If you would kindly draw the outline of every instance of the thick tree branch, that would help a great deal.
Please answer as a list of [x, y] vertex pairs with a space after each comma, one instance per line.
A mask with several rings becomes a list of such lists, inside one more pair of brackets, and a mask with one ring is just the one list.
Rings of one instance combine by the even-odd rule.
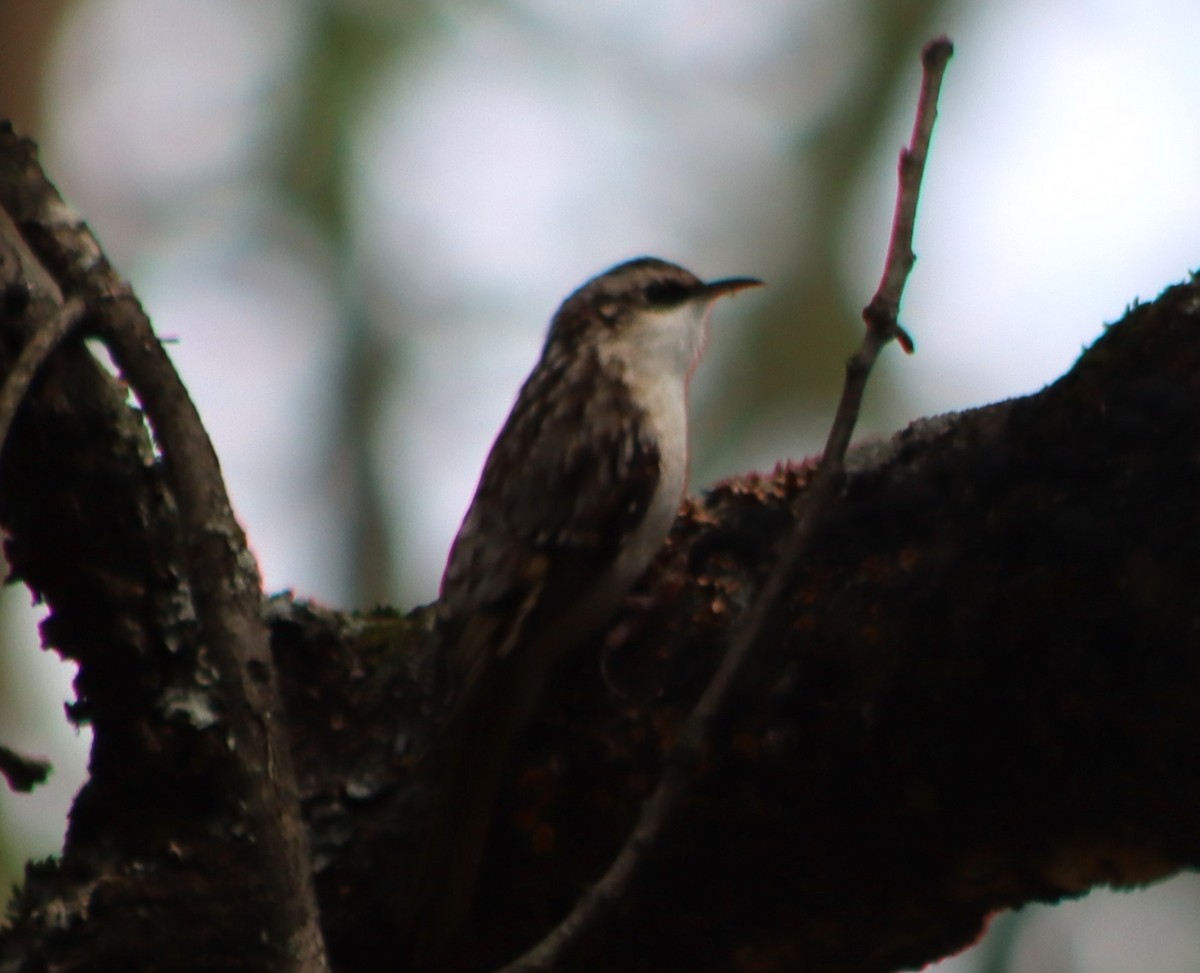
[[34, 144], [0, 125], [0, 203], [35, 255], [56, 282], [68, 303], [53, 327], [36, 332], [32, 340], [40, 364], [41, 346], [65, 331], [57, 321], [74, 319], [86, 306], [96, 333], [103, 339], [146, 410], [164, 456], [171, 491], [179, 512], [188, 582], [203, 639], [220, 674], [229, 759], [235, 772], [251, 837], [260, 852], [268, 892], [264, 914], [267, 935], [278, 951], [279, 969], [307, 973], [326, 969], [308, 850], [281, 706], [262, 613], [262, 592], [257, 567], [226, 496], [218, 460], [192, 402], [128, 284], [115, 274], [86, 225], [63, 201], [40, 169]]
[[[702, 774], [613, 921], [578, 945], [570, 966], [582, 969], [665, 970], [743, 967], [883, 971], [922, 964], [966, 945], [996, 909], [1082, 893], [1094, 884], [1136, 885], [1200, 862], [1193, 822], [1200, 799], [1200, 774], [1189, 754], [1200, 720], [1192, 701], [1200, 686], [1194, 565], [1200, 561], [1200, 456], [1200, 287], [1189, 283], [1110, 329], [1069, 375], [1038, 395], [916, 425], [885, 447], [851, 455], [846, 485], [787, 587], [786, 604], [771, 619], [701, 767]], [[484, 970], [542, 936], [604, 869], [623, 842], [687, 715], [723, 656], [731, 631], [774, 564], [775, 539], [794, 527], [793, 504], [809, 487], [812, 470], [785, 468], [721, 485], [687, 510], [644, 592], [655, 607], [636, 618], [634, 638], [609, 658], [607, 683], [593, 654], [574, 658], [520, 747], [500, 809], [476, 917], [447, 969]], [[342, 843], [321, 846], [335, 861], [321, 887], [342, 906], [329, 914], [333, 952], [347, 969], [366, 969], [384, 953], [391, 908], [379, 908], [381, 887], [403, 884], [406, 827], [388, 833], [387, 821], [412, 820], [413, 781], [390, 789], [367, 769], [386, 765], [389, 741], [404, 740], [420, 694], [339, 687], [331, 644], [341, 644], [357, 671], [392, 670], [383, 683], [406, 687], [403, 622], [390, 645], [380, 631], [349, 643], [301, 611], [279, 644], [284, 672], [297, 672], [313, 734], [355, 711], [374, 742], [347, 740], [314, 779], [322, 830]], [[364, 924], [383, 939], [363, 944]]]

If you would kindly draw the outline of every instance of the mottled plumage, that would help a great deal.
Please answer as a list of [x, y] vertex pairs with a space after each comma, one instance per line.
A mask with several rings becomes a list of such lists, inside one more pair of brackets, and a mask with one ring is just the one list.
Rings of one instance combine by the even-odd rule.
[[[439, 619], [458, 693], [482, 660], [472, 657], [487, 643], [487, 654], [507, 655], [531, 619], [521, 608], [533, 595], [551, 588], [575, 587], [574, 576], [593, 574], [610, 564], [630, 532], [642, 521], [660, 479], [659, 449], [614, 362], [603, 363], [594, 347], [575, 357], [551, 350], [523, 388], [485, 466], [477, 492], [451, 552], [442, 585]], [[558, 560], [554, 578], [543, 569]]]
[[436, 634], [450, 696], [448, 718], [429, 758], [448, 795], [448, 805], [430, 849], [430, 914], [422, 930], [428, 948], [436, 951], [461, 924], [469, 907], [496, 792], [512, 741], [531, 715], [549, 675], [563, 654], [584, 640], [611, 615], [665, 539], [685, 490], [687, 467], [686, 398], [688, 381], [705, 343], [709, 311], [715, 298], [759, 282], [740, 278], [708, 284], [678, 266], [650, 257], [624, 263], [588, 282], [566, 300], [555, 315], [539, 363], [525, 383], [488, 457], [473, 501], [452, 548], [442, 583]]

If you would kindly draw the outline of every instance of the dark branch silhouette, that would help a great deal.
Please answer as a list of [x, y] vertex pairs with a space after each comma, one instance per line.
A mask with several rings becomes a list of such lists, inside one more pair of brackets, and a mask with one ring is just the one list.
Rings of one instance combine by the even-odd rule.
[[3, 775], [10, 789], [17, 792], [29, 792], [47, 780], [51, 771], [51, 765], [47, 761], [26, 757], [4, 746], [0, 746], [0, 775]]
[[[14, 377], [27, 384], [34, 370], [80, 316], [87, 313], [92, 333], [104, 341], [145, 410], [164, 458], [165, 479], [176, 510], [191, 605], [218, 681], [211, 703], [222, 711], [229, 763], [242, 801], [243, 823], [260, 857], [268, 892], [261, 914], [262, 931], [277, 956], [273, 968], [300, 973], [318, 973], [326, 968], [305, 827], [302, 822], [282, 706], [262, 613], [262, 586], [257, 567], [230, 506], [216, 454], [193, 403], [129, 285], [112, 270], [86, 224], [67, 206], [37, 164], [35, 146], [6, 127], [0, 128], [0, 202], [20, 231], [32, 254], [48, 272], [68, 303], [53, 320], [35, 331], [16, 363]], [[0, 402], [4, 406], [11, 387], [6, 383]]]

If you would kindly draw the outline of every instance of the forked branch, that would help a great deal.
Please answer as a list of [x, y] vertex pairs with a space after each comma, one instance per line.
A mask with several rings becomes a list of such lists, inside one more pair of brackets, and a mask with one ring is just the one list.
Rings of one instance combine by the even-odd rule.
[[312, 866], [262, 608], [262, 588], [256, 564], [233, 514], [214, 449], [192, 401], [128, 283], [117, 276], [87, 225], [62, 199], [40, 167], [35, 145], [0, 122], [0, 203], [30, 250], [54, 280], [67, 302], [57, 317], [32, 335], [20, 358], [15, 376], [0, 394], [0, 418], [6, 422], [35, 371], [82, 314], [91, 332], [104, 341], [144, 409], [163, 454], [185, 545], [188, 579], [201, 635], [220, 673], [220, 703], [225, 719], [230, 764], [251, 839], [260, 852], [267, 900], [261, 922], [270, 941], [276, 945], [277, 968], [292, 973], [321, 973], [327, 966], [312, 881]]

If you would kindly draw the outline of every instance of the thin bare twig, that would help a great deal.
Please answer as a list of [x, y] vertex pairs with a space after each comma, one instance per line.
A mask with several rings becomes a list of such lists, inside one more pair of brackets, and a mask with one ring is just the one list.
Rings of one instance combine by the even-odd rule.
[[86, 224], [66, 204], [41, 170], [34, 144], [0, 122], [0, 202], [67, 299], [81, 298], [95, 318], [95, 333], [104, 341], [143, 406], [165, 458], [169, 482], [180, 515], [188, 577], [202, 637], [221, 675], [219, 691], [229, 739], [228, 750], [250, 838], [262, 856], [267, 905], [263, 919], [266, 934], [277, 947], [278, 969], [294, 973], [321, 973], [328, 968], [312, 880], [312, 866], [266, 627], [262, 618], [262, 591], [257, 566], [230, 506], [217, 457], [193, 403], [129, 285], [115, 273]]
[[77, 325], [83, 313], [83, 303], [78, 299], [72, 299], [62, 306], [52, 320], [36, 330], [26, 342], [0, 388], [0, 456], [14, 418], [38, 371], [67, 334]]
[[729, 648], [666, 758], [662, 776], [644, 805], [630, 837], [600, 880], [583, 894], [569, 915], [530, 951], [501, 969], [500, 973], [540, 973], [557, 967], [566, 953], [584, 934], [605, 920], [621, 901], [642, 864], [695, 779], [695, 769], [711, 741], [713, 724], [782, 595], [813, 535], [842, 486], [845, 455], [856, 423], [866, 381], [880, 349], [895, 338], [910, 352], [913, 344], [896, 320], [902, 292], [915, 259], [911, 244], [917, 203], [942, 77], [953, 48], [948, 38], [940, 37], [928, 43], [922, 52], [923, 80], [911, 144], [901, 152], [900, 184], [885, 269], [878, 290], [863, 313], [868, 327], [859, 351], [848, 361], [846, 380], [822, 458], [809, 489], [797, 501], [797, 525], [784, 544], [768, 580], [739, 623]]

